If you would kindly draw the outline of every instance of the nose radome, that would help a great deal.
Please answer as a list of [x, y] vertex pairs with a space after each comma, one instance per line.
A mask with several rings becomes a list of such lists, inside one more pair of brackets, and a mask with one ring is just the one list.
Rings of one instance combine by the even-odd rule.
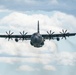
[[36, 35], [34, 39], [36, 43], [37, 41], [38, 43], [39, 39]]

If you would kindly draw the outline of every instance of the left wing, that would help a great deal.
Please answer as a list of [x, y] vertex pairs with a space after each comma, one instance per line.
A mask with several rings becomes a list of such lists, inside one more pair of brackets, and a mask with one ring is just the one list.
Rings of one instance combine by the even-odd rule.
[[[42, 36], [44, 39], [59, 39], [59, 37], [65, 38], [66, 40], [66, 37], [73, 36], [75, 36], [76, 34], [76, 33], [63, 33], [61, 34], [42, 34]], [[58, 40], [58, 41], [59, 41], [60, 40]]]

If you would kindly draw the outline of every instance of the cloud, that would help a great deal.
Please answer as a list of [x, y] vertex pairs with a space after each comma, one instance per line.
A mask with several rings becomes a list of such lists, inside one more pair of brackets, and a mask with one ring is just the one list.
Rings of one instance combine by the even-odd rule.
[[58, 4], [59, 3], [58, 0], [50, 0], [50, 3], [53, 4]]
[[[72, 29], [76, 27], [76, 22], [75, 24], [76, 18], [76, 17], [72, 16], [73, 15], [68, 15], [64, 13], [58, 12], [52, 12], [54, 13], [50, 16], [41, 14], [31, 14], [33, 15], [24, 14], [16, 12], [15, 12], [11, 13], [11, 14], [7, 16], [2, 19], [1, 18], [0, 24], [2, 25], [6, 25], [10, 27], [12, 29], [16, 30], [20, 30], [26, 28], [25, 30], [26, 30], [27, 32], [29, 27], [31, 32], [34, 31], [36, 31], [31, 28], [35, 27], [36, 30], [36, 27], [35, 25], [37, 25], [37, 21], [40, 20], [40, 28], [43, 29], [42, 31], [46, 29], [47, 32], [48, 28], [50, 30], [51, 29], [55, 31], [57, 31], [62, 28], [66, 29], [67, 28], [69, 29], [67, 30], [72, 30], [72, 31], [75, 29]], [[17, 28], [18, 26], [19, 28], [20, 29]], [[27, 29], [26, 27], [27, 25]]]
[[58, 54], [57, 55], [57, 60], [59, 64], [66, 65], [71, 65], [71, 66], [75, 65], [76, 61], [76, 60], [75, 56], [76, 52], [71, 52], [73, 53], [69, 52], [62, 52]]
[[45, 70], [56, 71], [56, 68], [54, 66], [50, 65], [45, 65], [44, 68]]
[[5, 12], [9, 12], [9, 10], [5, 9], [0, 9], [0, 13], [3, 12], [1, 13]]
[[[74, 52], [70, 53], [72, 52], [61, 52], [59, 53], [55, 54], [57, 55], [51, 55], [48, 57], [47, 58], [45, 54], [44, 53], [45, 57], [39, 57], [41, 56], [35, 57], [30, 56], [32, 57], [25, 57], [27, 56], [23, 57], [19, 56], [20, 57], [16, 56], [12, 56], [0, 57], [0, 62], [11, 64], [20, 63], [26, 63], [39, 64], [43, 64], [44, 66], [55, 62], [59, 65], [63, 65], [68, 66], [66, 65], [72, 66], [76, 65], [75, 62], [76, 64], [76, 53]], [[42, 55], [42, 54], [41, 53], [41, 55]]]
[[[41, 48], [38, 49], [31, 46], [29, 42], [31, 41], [20, 41], [17, 43], [13, 41], [15, 40], [11, 41], [11, 39], [9, 42], [6, 40], [1, 39], [0, 42], [0, 52], [1, 56], [2, 54], [6, 55], [2, 57], [0, 57], [0, 62], [3, 62], [13, 64], [17, 62], [18, 64], [18, 62], [22, 62], [37, 63], [46, 65], [52, 63], [56, 61], [57, 62], [60, 64], [65, 65], [71, 65], [75, 64], [76, 60], [75, 55], [76, 54], [68, 52], [62, 53], [57, 53], [58, 47], [57, 43], [54, 41], [53, 40], [49, 41], [45, 41], [45, 45]], [[46, 31], [49, 31], [51, 28], [51, 30], [56, 32], [57, 33], [63, 29], [67, 29], [71, 32], [72, 32], [76, 31], [76, 17], [72, 16], [74, 15], [69, 15], [61, 12], [55, 11], [53, 12], [52, 12], [51, 11], [50, 16], [41, 14], [34, 14], [30, 15], [16, 12], [14, 12], [4, 17], [0, 20], [0, 31], [1, 31], [3, 35], [4, 33], [4, 32], [10, 29], [11, 31], [15, 31], [14, 34], [19, 34], [20, 31], [24, 30], [28, 32], [28, 34], [32, 34], [32, 33], [36, 32], [37, 22], [39, 19], [40, 23], [40, 33], [42, 33], [43, 35], [43, 33], [47, 34]], [[55, 57], [56, 52], [57, 54]], [[3, 27], [4, 29], [4, 30], [2, 29]], [[65, 46], [67, 45], [65, 44], [64, 44]], [[4, 57], [6, 56], [7, 54], [7, 57]], [[51, 14], [52, 13], [52, 15]]]
[[[7, 56], [5, 57], [0, 57], [0, 62], [11, 64], [15, 64], [16, 62], [19, 63], [26, 63], [24, 62], [35, 64], [51, 64], [49, 63], [53, 62], [53, 57], [49, 56], [51, 57], [45, 57], [47, 58], [43, 57], [38, 56], [40, 57], [34, 57], [30, 56], [32, 57], [28, 57], [24, 56], [26, 57], [22, 57], [18, 56], [20, 57], [16, 56]], [[45, 54], [44, 53], [44, 55], [45, 55]]]
[[32, 66], [26, 65], [22, 65], [18, 67], [17, 70], [20, 71], [35, 71], [37, 69], [30, 67]]

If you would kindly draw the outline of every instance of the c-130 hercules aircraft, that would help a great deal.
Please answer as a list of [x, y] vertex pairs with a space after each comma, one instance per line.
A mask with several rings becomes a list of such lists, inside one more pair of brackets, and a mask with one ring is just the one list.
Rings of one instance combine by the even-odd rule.
[[25, 40], [30, 40], [30, 44], [33, 46], [38, 48], [43, 46], [44, 45], [44, 41], [47, 39], [51, 40], [52, 38], [52, 40], [57, 39], [55, 40], [59, 41], [61, 36], [63, 40], [64, 37], [66, 40], [66, 37], [73, 36], [75, 36], [76, 34], [76, 33], [68, 33], [67, 30], [61, 30], [63, 31], [59, 33], [61, 34], [53, 34], [55, 33], [50, 30], [50, 32], [47, 31], [48, 34], [40, 34], [39, 25], [39, 20], [38, 23], [37, 32], [31, 35], [27, 35], [27, 31], [26, 34], [23, 30], [22, 34], [20, 31], [20, 35], [13, 35], [13, 33], [15, 33], [10, 31], [5, 33], [8, 35], [0, 35], [1, 38], [8, 38], [8, 42], [11, 38], [12, 41], [12, 38], [15, 38], [15, 41], [18, 42], [20, 40], [24, 41]]

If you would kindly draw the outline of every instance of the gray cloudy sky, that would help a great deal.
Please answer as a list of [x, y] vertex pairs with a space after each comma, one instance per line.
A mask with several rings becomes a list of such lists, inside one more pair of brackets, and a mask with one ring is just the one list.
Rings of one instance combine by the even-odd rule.
[[0, 8], [9, 9], [9, 10], [22, 11], [39, 11], [37, 10], [44, 11], [51, 11], [56, 10], [54, 11], [58, 10], [56, 11], [61, 11], [71, 14], [76, 15], [75, 12], [76, 14], [76, 0], [0, 0]]

